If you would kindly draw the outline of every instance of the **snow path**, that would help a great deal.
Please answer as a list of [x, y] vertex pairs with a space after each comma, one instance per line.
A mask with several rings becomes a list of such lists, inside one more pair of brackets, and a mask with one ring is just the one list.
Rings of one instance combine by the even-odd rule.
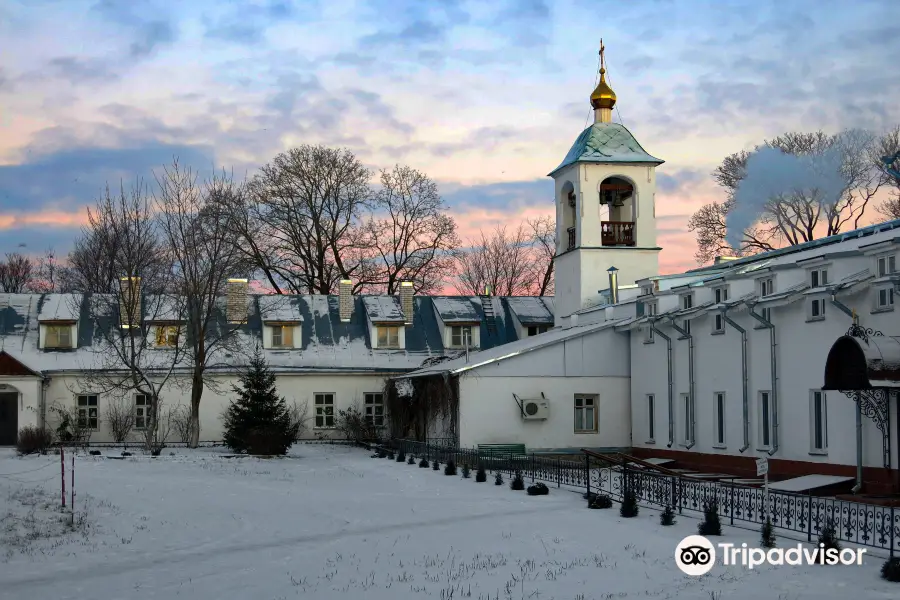
[[[225, 459], [218, 450], [176, 450], [176, 455], [152, 459], [140, 456], [118, 461], [80, 455], [76, 460], [76, 510], [86, 517], [74, 533], [59, 525], [59, 457], [16, 458], [9, 450], [0, 450], [0, 596], [3, 600], [113, 598], [279, 599], [288, 598], [393, 600], [397, 598], [545, 600], [595, 600], [617, 598], [709, 599], [717, 591], [723, 600], [897, 598], [898, 587], [877, 578], [882, 559], [869, 556], [861, 567], [765, 567], [751, 571], [719, 564], [706, 577], [690, 578], [676, 569], [673, 558], [676, 543], [696, 530], [696, 520], [681, 516], [676, 527], [660, 527], [657, 512], [644, 509], [636, 519], [620, 519], [617, 510], [588, 510], [578, 494], [552, 488], [549, 496], [535, 498], [489, 481], [481, 484], [410, 465], [370, 458], [366, 450], [301, 444], [285, 460]], [[756, 533], [725, 527], [724, 541], [755, 545]], [[781, 547], [795, 544], [793, 540], [780, 540]]]

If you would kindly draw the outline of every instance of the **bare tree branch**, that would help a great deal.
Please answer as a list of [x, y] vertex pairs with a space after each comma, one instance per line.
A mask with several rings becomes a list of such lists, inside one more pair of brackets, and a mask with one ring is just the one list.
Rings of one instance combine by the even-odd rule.
[[481, 239], [471, 245], [471, 249], [461, 249], [455, 253], [458, 273], [457, 289], [462, 292], [474, 295], [484, 294], [502, 296], [536, 295], [543, 272], [537, 275], [542, 266], [537, 266], [532, 246], [533, 234], [525, 224], [521, 224], [509, 234], [506, 227], [498, 227], [490, 237], [481, 231]]
[[34, 266], [31, 260], [24, 256], [18, 253], [7, 253], [5, 261], [0, 261], [0, 291], [19, 294], [25, 292], [30, 286], [32, 282], [34, 274]]

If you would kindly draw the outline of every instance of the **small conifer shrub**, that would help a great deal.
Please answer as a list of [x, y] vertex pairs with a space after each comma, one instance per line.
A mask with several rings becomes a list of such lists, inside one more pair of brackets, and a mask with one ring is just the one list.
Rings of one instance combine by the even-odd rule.
[[397, 454], [396, 461], [397, 462], [406, 462], [406, 458], [405, 454], [402, 450]]
[[390, 460], [395, 460], [395, 453], [391, 450], [392, 451], [388, 451], [387, 458]]
[[510, 484], [511, 489], [517, 491], [521, 491], [525, 489], [524, 479], [522, 477], [521, 471], [517, 470]]
[[839, 552], [842, 548], [837, 538], [836, 527], [833, 519], [829, 518], [821, 532], [818, 540], [822, 553], [830, 549], [833, 549]]
[[468, 464], [464, 464], [462, 468], [461, 475], [462, 473], [462, 478], [470, 478], [470, 470]]
[[700, 535], [707, 536], [722, 536], [721, 524], [718, 512], [718, 504], [716, 500], [709, 500], [703, 502], [704, 520], [698, 525], [698, 531]]
[[624, 518], [632, 518], [638, 516], [639, 508], [635, 493], [629, 488], [624, 494], [622, 503], [620, 507], [620, 515]]
[[544, 484], [539, 482], [532, 485], [527, 488], [527, 494], [531, 496], [548, 495], [549, 493], [549, 488]]
[[771, 521], [769, 517], [767, 517], [761, 528], [761, 545], [765, 548], [776, 548], [776, 539]]
[[495, 476], [495, 485], [499, 486], [503, 485], [504, 481], [501, 473], [498, 471]]
[[436, 460], [434, 460], [432, 466], [433, 470], [438, 471], [440, 467], [440, 463]]
[[671, 526], [675, 524], [675, 514], [673, 508], [668, 504], [660, 515], [660, 524], [664, 526]]
[[588, 506], [592, 509], [607, 509], [612, 508], [613, 504], [612, 500], [609, 496], [602, 494], [593, 495], [590, 499]]
[[429, 466], [429, 461], [425, 458], [424, 457], [420, 460], [419, 464], [419, 468], [428, 468]]
[[487, 478], [487, 474], [483, 464], [479, 464], [476, 474], [475, 478], [476, 482], [486, 482]]
[[881, 571], [881, 577], [887, 581], [891, 582], [900, 583], [900, 557], [895, 557], [887, 560], [883, 565]]
[[413, 456], [411, 454], [408, 458], [407, 463], [411, 465], [415, 464], [415, 460]]
[[378, 450], [378, 457], [381, 458], [386, 458], [388, 454], [386, 450], [382, 448]]
[[455, 476], [457, 473], [457, 468], [454, 461], [451, 458], [447, 463], [444, 470], [445, 475], [450, 476]]

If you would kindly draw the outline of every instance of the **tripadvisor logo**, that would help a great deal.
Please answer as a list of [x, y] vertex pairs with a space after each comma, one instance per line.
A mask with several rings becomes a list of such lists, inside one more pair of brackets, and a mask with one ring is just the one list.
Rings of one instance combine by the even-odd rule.
[[825, 548], [823, 544], [810, 548], [798, 543], [795, 547], [769, 549], [750, 547], [745, 543], [738, 546], [731, 543], [717, 543], [719, 553], [707, 538], [697, 535], [685, 537], [676, 547], [675, 554], [676, 565], [687, 575], [698, 576], [708, 573], [716, 563], [718, 554], [721, 558], [721, 563], [726, 566], [737, 565], [752, 569], [763, 564], [776, 565], [789, 565], [793, 566], [818, 564], [831, 565], [861, 565], [866, 549], [845, 549]]

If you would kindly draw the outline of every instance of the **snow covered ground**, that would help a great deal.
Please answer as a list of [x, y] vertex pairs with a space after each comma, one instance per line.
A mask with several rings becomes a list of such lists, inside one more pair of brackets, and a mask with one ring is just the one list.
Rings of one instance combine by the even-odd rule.
[[[550, 496], [534, 497], [486, 482], [482, 483], [384, 459], [372, 459], [366, 450], [335, 446], [299, 445], [284, 459], [225, 458], [217, 449], [182, 450], [155, 460], [140, 455], [120, 461], [81, 455], [76, 459], [76, 514], [74, 532], [59, 511], [59, 456], [16, 458], [10, 449], [0, 449], [0, 599], [9, 600], [47, 598], [62, 599], [173, 598], [258, 600], [288, 598], [393, 600], [397, 598], [583, 600], [623, 598], [736, 599], [797, 599], [896, 598], [900, 587], [879, 580], [880, 557], [868, 556], [862, 566], [768, 566], [750, 570], [718, 564], [708, 575], [695, 578], [681, 574], [674, 562], [675, 547], [682, 538], [696, 532], [697, 520], [684, 516], [675, 527], [660, 527], [657, 512], [644, 508], [636, 519], [620, 519], [617, 510], [588, 510], [579, 494], [551, 487]], [[757, 533], [725, 526], [725, 541], [756, 545]]]

